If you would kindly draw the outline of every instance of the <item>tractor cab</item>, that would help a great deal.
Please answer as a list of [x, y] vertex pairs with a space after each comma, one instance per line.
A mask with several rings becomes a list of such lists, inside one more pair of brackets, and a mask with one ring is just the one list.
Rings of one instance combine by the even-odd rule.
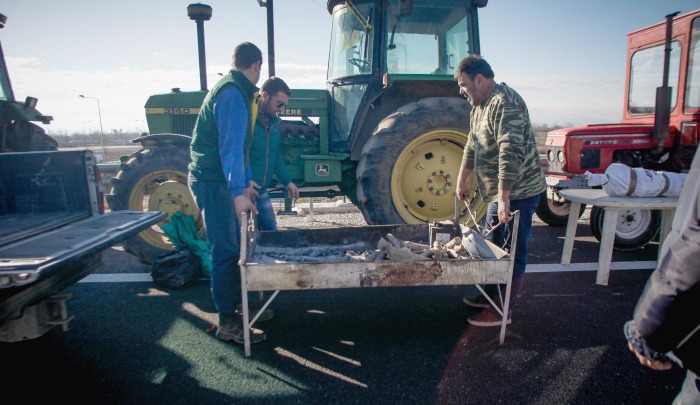
[[357, 159], [359, 151], [353, 151], [353, 145], [364, 143], [372, 129], [391, 111], [409, 102], [435, 93], [435, 85], [439, 93], [459, 96], [453, 81], [454, 72], [459, 61], [470, 54], [479, 52], [478, 25], [476, 8], [486, 6], [486, 1], [477, 2], [457, 0], [437, 2], [429, 0], [377, 0], [331, 1], [327, 5], [332, 17], [332, 28], [327, 78], [332, 104], [333, 121], [331, 139], [331, 152], [352, 152]]

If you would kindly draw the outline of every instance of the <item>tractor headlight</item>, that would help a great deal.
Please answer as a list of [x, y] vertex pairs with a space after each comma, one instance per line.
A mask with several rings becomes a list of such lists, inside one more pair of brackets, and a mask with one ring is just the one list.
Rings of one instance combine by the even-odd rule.
[[563, 150], [562, 152], [561, 150], [557, 152], [557, 158], [558, 162], [563, 163], [564, 161], [564, 157]]

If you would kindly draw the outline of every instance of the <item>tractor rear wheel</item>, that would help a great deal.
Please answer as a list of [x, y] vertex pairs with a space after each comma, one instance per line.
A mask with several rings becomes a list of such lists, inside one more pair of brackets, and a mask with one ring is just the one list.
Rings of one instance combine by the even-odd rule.
[[[357, 171], [357, 196], [360, 210], [368, 224], [418, 224], [453, 219], [455, 215], [455, 195], [460, 165], [469, 127], [469, 115], [471, 107], [465, 99], [447, 98], [426, 98], [404, 106], [381, 121], [364, 147]], [[483, 218], [486, 212], [487, 204], [482, 201], [472, 176], [470, 182], [473, 199], [472, 208], [477, 222]], [[460, 222], [474, 226], [464, 204], [461, 204]]]
[[[659, 232], [661, 220], [661, 212], [656, 210], [624, 209], [620, 209], [617, 216], [614, 244], [616, 250], [624, 251], [635, 250], [640, 248], [650, 242]], [[593, 206], [591, 210], [591, 215], [590, 219], [591, 231], [599, 242], [601, 239], [604, 215], [604, 210], [599, 207]]]
[[107, 202], [111, 210], [162, 211], [168, 213], [168, 217], [161, 222], [145, 230], [124, 242], [124, 249], [138, 258], [141, 263], [150, 264], [161, 254], [175, 248], [159, 226], [166, 224], [173, 213], [179, 212], [183, 215], [192, 215], [200, 235], [204, 232], [203, 224], [194, 199], [187, 185], [188, 165], [190, 161], [189, 148], [185, 145], [177, 145], [169, 143], [155, 143], [132, 154], [127, 161], [121, 164], [118, 174], [112, 180], [112, 191], [107, 196]]

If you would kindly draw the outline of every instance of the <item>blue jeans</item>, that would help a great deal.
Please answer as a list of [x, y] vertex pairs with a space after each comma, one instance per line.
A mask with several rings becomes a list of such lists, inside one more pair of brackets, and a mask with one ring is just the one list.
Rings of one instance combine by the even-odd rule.
[[272, 231], [277, 230], [276, 218], [269, 194], [266, 190], [261, 192], [257, 199], [256, 204], [258, 210], [257, 221], [257, 229], [261, 231]]
[[[510, 201], [510, 212], [520, 210], [520, 217], [517, 240], [514, 268], [513, 272], [515, 276], [524, 274], [526, 270], [528, 251], [528, 240], [530, 236], [533, 216], [540, 197], [539, 194], [532, 197]], [[498, 228], [488, 235], [487, 239], [505, 250], [510, 251], [510, 242], [513, 229], [514, 221], [510, 221], [507, 226], [503, 225]], [[499, 223], [498, 214], [498, 206], [497, 202], [493, 202], [488, 205], [485, 227], [488, 230]]]
[[240, 255], [240, 226], [235, 211], [234, 199], [224, 181], [201, 181], [197, 179], [190, 173], [188, 177], [188, 185], [202, 214], [206, 231], [206, 237], [212, 251], [212, 271], [210, 288], [215, 306], [218, 312], [224, 314], [233, 314], [240, 299], [241, 283], [238, 263]]

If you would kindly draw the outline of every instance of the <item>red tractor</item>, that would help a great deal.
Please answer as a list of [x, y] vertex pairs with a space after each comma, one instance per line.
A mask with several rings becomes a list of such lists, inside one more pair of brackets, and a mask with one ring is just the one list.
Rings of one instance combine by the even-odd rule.
[[[542, 198], [536, 212], [539, 218], [551, 226], [562, 226], [566, 224], [570, 203], [559, 195], [559, 190], [567, 188], [587, 188], [586, 173], [603, 173], [610, 164], [619, 162], [632, 167], [642, 167], [653, 170], [681, 172], [690, 165], [698, 145], [698, 123], [700, 119], [700, 9], [683, 15], [676, 13], [666, 16], [666, 21], [629, 33], [624, 108], [624, 115], [621, 124], [586, 125], [555, 130], [548, 133], [546, 141], [547, 177], [547, 198]], [[618, 250], [631, 250], [640, 248], [652, 240], [658, 233], [661, 215], [658, 211], [642, 210], [621, 211], [618, 219], [614, 246]], [[590, 223], [593, 234], [600, 240], [604, 211], [597, 206], [591, 209]], [[586, 207], [582, 206], [579, 217]]]

